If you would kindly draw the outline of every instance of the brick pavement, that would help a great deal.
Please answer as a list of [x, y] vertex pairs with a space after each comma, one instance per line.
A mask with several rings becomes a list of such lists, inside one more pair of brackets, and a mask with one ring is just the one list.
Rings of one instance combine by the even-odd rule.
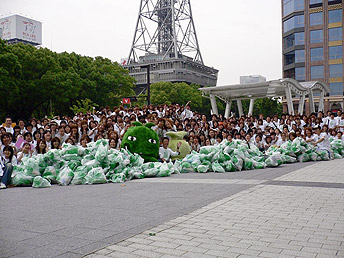
[[[122, 241], [99, 250], [85, 257], [90, 258], [123, 257], [282, 257], [344, 257], [344, 188], [333, 183], [344, 183], [343, 159], [329, 162], [320, 162], [272, 180], [276, 182], [289, 182], [289, 185], [278, 185], [258, 184], [253, 187], [189, 213]], [[293, 181], [327, 183], [316, 187], [308, 186], [293, 185]]]

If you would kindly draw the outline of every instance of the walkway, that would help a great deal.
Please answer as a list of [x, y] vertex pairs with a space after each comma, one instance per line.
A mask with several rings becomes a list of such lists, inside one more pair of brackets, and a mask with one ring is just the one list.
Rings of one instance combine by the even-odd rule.
[[344, 160], [335, 160], [330, 162], [319, 162], [273, 179], [260, 180], [208, 179], [184, 179], [172, 178], [150, 179], [135, 182], [135, 184], [145, 184], [150, 183], [159, 184], [163, 183], [167, 185], [186, 183], [213, 184], [251, 184], [252, 187], [210, 204], [187, 214], [171, 220], [134, 236], [86, 256], [88, 258], [123, 257], [248, 257], [344, 257]]

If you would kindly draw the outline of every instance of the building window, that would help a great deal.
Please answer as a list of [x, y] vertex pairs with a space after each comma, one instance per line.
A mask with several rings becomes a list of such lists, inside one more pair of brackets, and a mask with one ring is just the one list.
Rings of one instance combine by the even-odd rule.
[[317, 4], [322, 3], [322, 0], [310, 0], [310, 4], [312, 5], [313, 4]]
[[285, 65], [289, 65], [295, 63], [295, 51], [291, 51], [293, 52], [289, 52], [284, 55], [285, 57]]
[[331, 91], [330, 95], [343, 95], [343, 83], [331, 83], [329, 84]]
[[320, 65], [322, 66], [311, 66], [311, 79], [322, 79], [324, 76], [324, 66]]
[[339, 59], [343, 58], [343, 46], [332, 46], [334, 47], [329, 47], [329, 59]]
[[283, 16], [285, 16], [295, 11], [302, 10], [304, 9], [304, 0], [283, 0]]
[[311, 61], [319, 61], [323, 60], [323, 48], [312, 48], [311, 50], [310, 48]]
[[316, 13], [311, 13], [309, 17], [310, 17], [310, 26], [319, 25], [323, 24], [323, 14], [322, 12], [318, 12]]
[[339, 28], [330, 28], [329, 31], [329, 41], [337, 41], [342, 40], [342, 27], [337, 27]]
[[299, 68], [295, 68], [295, 79], [298, 80], [305, 80], [305, 67], [297, 67]]
[[284, 26], [284, 33], [285, 33], [293, 29], [297, 28], [304, 27], [304, 15], [300, 15], [292, 17], [287, 20], [283, 22]]
[[329, 13], [329, 19], [328, 17], [329, 21], [327, 22], [332, 23], [341, 22], [342, 20], [342, 9], [338, 9], [340, 10], [330, 10]]
[[336, 64], [332, 65], [329, 65], [330, 75], [330, 77], [343, 77], [343, 64]]
[[295, 61], [296, 63], [305, 62], [305, 50], [295, 50]]
[[295, 45], [295, 34], [292, 34], [284, 38], [284, 46], [285, 50], [287, 48], [289, 48]]
[[318, 43], [323, 42], [323, 30], [314, 30], [310, 31], [310, 43]]
[[305, 43], [305, 33], [303, 32], [299, 32], [301, 33], [295, 33], [295, 45], [304, 45]]

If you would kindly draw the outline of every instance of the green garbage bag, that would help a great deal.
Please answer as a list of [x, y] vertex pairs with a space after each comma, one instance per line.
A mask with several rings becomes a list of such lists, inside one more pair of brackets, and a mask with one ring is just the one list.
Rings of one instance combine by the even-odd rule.
[[266, 166], [265, 162], [253, 161], [253, 167], [256, 169], [264, 169]]
[[107, 183], [107, 181], [104, 173], [102, 168], [98, 167], [96, 168], [94, 168], [89, 171], [85, 178], [87, 184], [102, 184]]
[[59, 171], [53, 166], [47, 166], [42, 175], [42, 177], [46, 179], [51, 183], [58, 183], [56, 179], [57, 179], [57, 175]]
[[96, 151], [95, 158], [99, 163], [103, 165], [103, 164], [107, 164], [108, 160], [108, 146], [106, 145], [104, 146], [103, 144], [99, 144], [98, 146], [98, 150]]
[[321, 150], [317, 151], [317, 153], [320, 158], [320, 160], [327, 161], [330, 159], [329, 156], [328, 152], [325, 150]]
[[172, 172], [169, 167], [168, 164], [169, 163], [164, 162], [160, 167], [158, 174], [155, 176], [160, 177], [166, 177], [170, 176]]
[[298, 161], [302, 163], [302, 162], [306, 162], [310, 160], [309, 157], [309, 155], [305, 153], [298, 156]]
[[224, 173], [225, 171], [225, 169], [216, 161], [212, 163], [212, 170], [215, 172], [220, 173]]
[[51, 186], [50, 182], [46, 179], [41, 177], [42, 176], [36, 176], [33, 180], [33, 182], [32, 187], [35, 188], [44, 188], [49, 187]]
[[65, 154], [67, 155], [63, 155], [63, 159], [67, 161], [79, 161], [80, 161], [80, 163], [82, 158], [77, 154]]
[[34, 177], [37, 176], [41, 175], [39, 171], [39, 165], [37, 160], [33, 158], [29, 158], [24, 161], [23, 162], [24, 168], [25, 166], [25, 171], [26, 175]]
[[251, 159], [246, 158], [242, 161], [244, 161], [243, 164], [243, 168], [246, 170], [250, 170], [254, 169], [253, 162]]
[[179, 174], [182, 168], [181, 165], [182, 164], [180, 160], [176, 160], [174, 164], [174, 170], [173, 174]]
[[198, 173], [207, 173], [209, 170], [209, 166], [207, 165], [199, 165], [196, 170]]
[[199, 153], [202, 154], [209, 154], [213, 152], [215, 152], [215, 150], [214, 146], [203, 146], [202, 148], [201, 146]]
[[112, 177], [111, 182], [116, 183], [122, 183], [126, 181], [126, 177], [125, 177], [124, 173], [120, 173], [118, 174], [114, 174]]
[[194, 172], [193, 167], [192, 169], [191, 163], [187, 162], [182, 162], [181, 166], [181, 170], [180, 173], [185, 173]]
[[343, 157], [338, 153], [334, 153], [334, 157], [333, 155], [334, 159], [342, 159]]
[[242, 159], [235, 156], [232, 156], [231, 160], [237, 171], [241, 171], [242, 169], [243, 164], [243, 160]]
[[236, 171], [236, 167], [234, 165], [231, 160], [227, 160], [229, 161], [225, 161], [222, 165], [225, 169], [226, 172], [232, 172]]
[[281, 158], [283, 163], [293, 163], [297, 162], [297, 159], [294, 157], [289, 156], [285, 154], [281, 154]]
[[274, 154], [268, 157], [265, 161], [266, 165], [269, 167], [277, 167], [281, 165], [282, 163], [282, 161], [280, 153], [275, 152]]
[[74, 175], [73, 171], [67, 166], [66, 167], [62, 169], [56, 178], [59, 184], [64, 186], [69, 185]]
[[26, 175], [22, 173], [17, 173], [12, 179], [12, 184], [16, 186], [31, 186], [33, 181], [33, 177], [31, 176]]
[[84, 166], [79, 166], [74, 172], [74, 176], [71, 182], [71, 184], [76, 185], [86, 184], [86, 178], [85, 178], [88, 173], [87, 168]]
[[151, 168], [144, 170], [143, 173], [145, 177], [154, 177], [159, 173], [159, 169], [157, 168]]

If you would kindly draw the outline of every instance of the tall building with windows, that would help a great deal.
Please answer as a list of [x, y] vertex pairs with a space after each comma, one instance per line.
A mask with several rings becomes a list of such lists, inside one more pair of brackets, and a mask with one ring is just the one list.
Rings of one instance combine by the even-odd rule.
[[331, 91], [325, 99], [325, 110], [332, 110], [344, 108], [343, 87], [344, 78], [343, 61], [343, 8], [344, 0], [282, 0], [282, 14], [283, 54], [283, 77], [295, 79], [299, 81], [322, 81], [329, 84]]

